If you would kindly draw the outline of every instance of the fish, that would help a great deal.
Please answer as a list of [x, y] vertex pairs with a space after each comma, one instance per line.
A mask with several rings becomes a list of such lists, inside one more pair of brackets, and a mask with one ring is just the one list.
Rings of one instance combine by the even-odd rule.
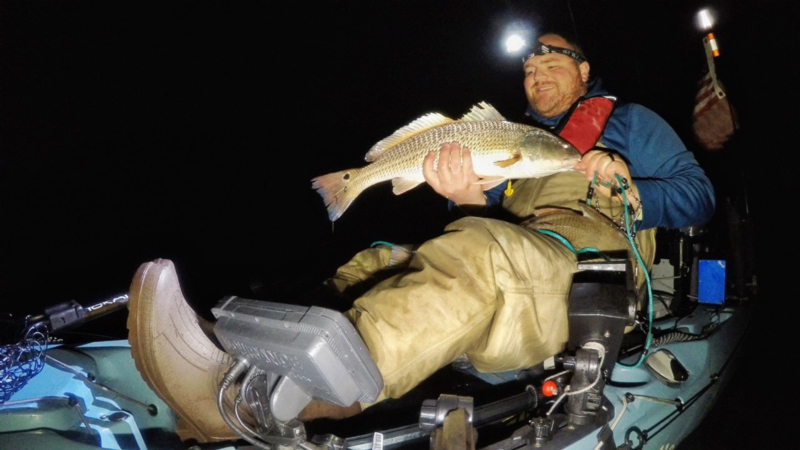
[[329, 173], [311, 179], [312, 186], [322, 197], [331, 223], [339, 219], [357, 197], [369, 187], [392, 179], [393, 194], [400, 195], [426, 182], [423, 175], [423, 161], [428, 152], [436, 152], [438, 165], [438, 151], [443, 143], [457, 142], [471, 151], [475, 173], [481, 178], [476, 183], [482, 184], [486, 190], [508, 179], [537, 178], [575, 169], [573, 165], [580, 160], [581, 155], [575, 147], [559, 136], [547, 130], [529, 125], [509, 121], [487, 102], [479, 102], [459, 119], [453, 119], [437, 112], [430, 112], [409, 123], [372, 146], [365, 156], [366, 166]]

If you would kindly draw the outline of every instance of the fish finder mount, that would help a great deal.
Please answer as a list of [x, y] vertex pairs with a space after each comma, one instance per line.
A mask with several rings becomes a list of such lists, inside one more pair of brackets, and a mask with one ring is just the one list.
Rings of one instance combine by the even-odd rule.
[[[384, 384], [378, 369], [351, 323], [338, 311], [313, 306], [309, 307], [247, 299], [229, 295], [222, 299], [212, 311], [216, 318], [214, 332], [223, 348], [236, 360], [221, 384], [218, 401], [220, 411], [227, 424], [249, 442], [295, 446], [305, 440], [305, 428], [296, 417], [312, 399], [349, 407], [356, 401], [375, 402]], [[225, 404], [223, 392], [238, 383], [239, 391], [232, 407]], [[240, 412], [239, 405], [245, 401], [254, 417], [248, 421]]]

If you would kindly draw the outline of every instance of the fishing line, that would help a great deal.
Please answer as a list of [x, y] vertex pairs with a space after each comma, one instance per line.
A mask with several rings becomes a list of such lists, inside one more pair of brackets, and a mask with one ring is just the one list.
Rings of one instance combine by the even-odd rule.
[[570, 17], [575, 35], [575, 38], [579, 41], [580, 41], [576, 23], [571, 4], [572, 3], [568, 0], [567, 5], [569, 12]]

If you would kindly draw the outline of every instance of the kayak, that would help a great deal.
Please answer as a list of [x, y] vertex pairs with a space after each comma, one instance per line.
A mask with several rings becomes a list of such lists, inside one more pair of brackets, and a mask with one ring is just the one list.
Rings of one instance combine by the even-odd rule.
[[661, 253], [648, 276], [647, 308], [637, 309], [630, 259], [581, 261], [573, 283], [569, 307], [569, 341], [564, 351], [535, 367], [503, 373], [479, 373], [464, 356], [445, 367], [401, 398], [383, 401], [348, 419], [320, 419], [304, 423], [296, 418], [297, 412], [313, 398], [344, 405], [374, 399], [381, 387], [381, 377], [353, 326], [337, 310], [226, 295], [214, 309], [214, 332], [224, 348], [235, 360], [248, 361], [248, 382], [237, 385], [243, 398], [258, 418], [255, 424], [230, 411], [226, 421], [242, 438], [227, 442], [207, 443], [183, 442], [176, 432], [177, 416], [137, 372], [129, 340], [117, 339], [71, 344], [58, 342], [57, 334], [126, 307], [127, 293], [86, 308], [72, 301], [49, 308], [43, 314], [27, 317], [17, 341], [3, 345], [0, 363], [3, 391], [0, 406], [0, 448], [15, 449], [286, 448], [326, 450], [376, 450], [402, 448], [461, 449], [673, 449], [693, 431], [712, 408], [739, 363], [742, 345], [757, 303], [754, 283], [746, 284], [728, 265], [741, 264], [741, 252], [697, 252], [708, 235], [694, 229], [659, 231]]

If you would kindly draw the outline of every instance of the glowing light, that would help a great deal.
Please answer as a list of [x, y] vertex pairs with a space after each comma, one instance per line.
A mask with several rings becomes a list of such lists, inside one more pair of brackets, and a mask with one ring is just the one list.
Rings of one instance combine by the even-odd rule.
[[534, 37], [535, 33], [531, 25], [523, 21], [515, 21], [506, 26], [499, 43], [503, 46], [506, 54], [513, 56], [518, 56], [526, 52], [530, 53], [532, 50], [532, 46], [535, 41]]
[[704, 9], [698, 12], [698, 24], [702, 30], [708, 30], [712, 28], [714, 24], [714, 20], [711, 13], [708, 9]]
[[512, 34], [507, 37], [505, 41], [505, 45], [507, 53], [517, 53], [522, 49], [528, 46], [527, 42], [525, 40], [522, 36], [516, 34]]

